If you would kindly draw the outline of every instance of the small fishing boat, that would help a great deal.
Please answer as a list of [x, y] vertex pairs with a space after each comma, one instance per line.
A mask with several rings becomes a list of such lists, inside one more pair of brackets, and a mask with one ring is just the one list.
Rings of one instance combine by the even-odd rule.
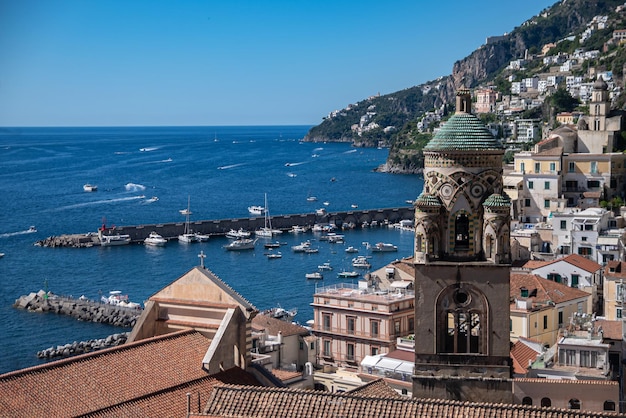
[[262, 312], [264, 314], [272, 317], [278, 319], [289, 321], [296, 316], [298, 311], [296, 307], [288, 310], [279, 306], [274, 308], [268, 309]]
[[93, 185], [88, 183], [83, 186], [83, 190], [86, 192], [93, 192], [97, 191], [98, 186], [97, 185]]
[[195, 232], [194, 235], [197, 241], [200, 242], [205, 242], [209, 240], [210, 239], [210, 235], [208, 234], [204, 234]]
[[269, 243], [264, 243], [264, 248], [268, 249], [277, 248], [278, 248], [282, 245], [278, 242], [267, 242]]
[[355, 271], [343, 271], [339, 273], [338, 272], [338, 277], [341, 278], [356, 278], [361, 274]]
[[267, 253], [266, 256], [269, 259], [275, 259], [282, 258], [282, 253], [280, 252], [276, 252], [278, 253]]
[[344, 252], [351, 253], [357, 253], [358, 251], [358, 249], [352, 246], [350, 246], [344, 250], [346, 251]]
[[231, 229], [225, 234], [227, 238], [234, 239], [249, 238], [251, 234], [249, 231], [245, 231], [242, 227], [237, 230]]
[[392, 252], [397, 251], [397, 246], [394, 245], [390, 243], [384, 243], [380, 242], [370, 247], [372, 252]]
[[359, 256], [357, 257], [352, 259], [352, 266], [356, 268], [363, 268], [368, 269], [372, 266], [371, 265], [365, 256]]
[[330, 264], [329, 262], [326, 262], [318, 266], [318, 269], [321, 270], [325, 270], [329, 271], [333, 270], [333, 268]]

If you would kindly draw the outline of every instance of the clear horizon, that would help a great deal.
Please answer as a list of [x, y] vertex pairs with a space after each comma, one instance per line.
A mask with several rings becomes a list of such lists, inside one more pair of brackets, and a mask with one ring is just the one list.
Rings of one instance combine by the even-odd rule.
[[0, 127], [254, 126], [317, 125], [331, 112], [379, 93], [385, 95], [449, 75], [455, 61], [462, 59], [483, 44], [487, 37], [507, 33], [555, 2], [543, 0], [516, 2], [486, 0], [479, 5], [459, 0], [447, 2], [338, 2], [320, 1], [313, 3], [271, 1], [262, 3], [248, 1], [172, 3], [160, 0], [135, 2], [80, 0], [61, 0], [53, 2], [30, 0], [15, 2], [0, 0]]

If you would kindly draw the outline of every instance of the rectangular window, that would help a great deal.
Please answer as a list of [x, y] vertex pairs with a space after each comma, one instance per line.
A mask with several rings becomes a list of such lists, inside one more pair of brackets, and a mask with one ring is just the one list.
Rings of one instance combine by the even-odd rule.
[[415, 333], [414, 317], [409, 317], [408, 320], [408, 332], [411, 333]]
[[593, 174], [597, 174], [598, 172], [598, 165], [596, 161], [592, 161], [590, 164], [590, 173]]
[[522, 162], [520, 164], [520, 170], [523, 174], [525, 171], [525, 164], [526, 163]]
[[543, 318], [543, 328], [544, 330], [548, 328], [548, 319], [547, 315], [544, 315]]
[[592, 256], [592, 250], [591, 248], [583, 247], [579, 247], [578, 250], [578, 254], [584, 256]]
[[355, 348], [354, 344], [350, 343], [348, 343], [347, 346], [347, 353], [346, 360], [350, 361], [354, 361], [355, 359]]
[[534, 187], [534, 182], [532, 181], [528, 181], [528, 189], [533, 189]]
[[530, 207], [531, 205], [531, 199], [528, 199], [528, 198], [524, 200], [525, 206], [526, 207]]
[[395, 335], [399, 335], [400, 334], [401, 326], [401, 322], [399, 320], [395, 320], [397, 321], [394, 321], [394, 331]]
[[580, 314], [584, 313], [583, 312], [583, 302], [578, 302], [577, 307], [577, 312]]
[[550, 165], [550, 170], [553, 174], [556, 170], [556, 164], [555, 162], [551, 162]]
[[584, 230], [587, 231], [593, 231], [594, 229], [594, 225], [590, 224], [585, 224], [584, 226]]
[[331, 341], [329, 340], [324, 340], [323, 345], [323, 356], [327, 357], [331, 357]]
[[572, 274], [571, 277], [571, 287], [576, 288], [578, 288], [579, 280], [579, 275], [575, 274]]
[[575, 172], [575, 162], [571, 161], [568, 164], [568, 172], [573, 173], [571, 172]]
[[549, 208], [550, 206], [550, 200], [548, 199], [544, 199], [544, 208]]
[[379, 325], [380, 325], [379, 321], [371, 321], [371, 336], [375, 338], [377, 338], [379, 335]]
[[560, 329], [563, 325], [563, 311], [559, 311], [558, 314], [558, 325]]
[[560, 223], [560, 229], [562, 230], [566, 230], [567, 226], [567, 221], [563, 220], [561, 220]]
[[312, 342], [310, 344], [310, 350], [313, 351], [315, 350], [315, 344], [316, 343]]
[[331, 331], [331, 315], [329, 314], [323, 314], [323, 326], [322, 330], [325, 331]]
[[379, 347], [373, 346], [371, 348], [371, 355], [374, 356], [378, 355], [379, 353]]
[[536, 162], [535, 165], [535, 173], [540, 173], [541, 164], [538, 162]]
[[622, 319], [622, 309], [623, 308], [619, 307], [617, 308], [616, 309], [616, 318], [618, 319]]
[[544, 188], [545, 190], [549, 190], [550, 188], [550, 183], [549, 181], [545, 181], [544, 184]]
[[347, 317], [347, 333], [350, 334], [354, 334], [355, 332], [355, 326], [356, 318], [354, 317]]
[[625, 284], [616, 284], [616, 301], [621, 302], [623, 301], [624, 289], [626, 286]]
[[581, 350], [580, 353], [580, 366], [583, 367], [590, 367], [591, 360], [590, 357], [590, 352], [586, 350]]
[[304, 343], [305, 342], [301, 341], [299, 343], [299, 348], [300, 350], [304, 350]]

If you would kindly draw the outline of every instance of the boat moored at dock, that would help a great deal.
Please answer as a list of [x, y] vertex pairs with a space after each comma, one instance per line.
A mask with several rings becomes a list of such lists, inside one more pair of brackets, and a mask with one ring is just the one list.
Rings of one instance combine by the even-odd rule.
[[144, 241], [145, 246], [146, 245], [153, 246], [165, 246], [166, 242], [168, 241], [159, 234], [153, 231], [150, 234]]

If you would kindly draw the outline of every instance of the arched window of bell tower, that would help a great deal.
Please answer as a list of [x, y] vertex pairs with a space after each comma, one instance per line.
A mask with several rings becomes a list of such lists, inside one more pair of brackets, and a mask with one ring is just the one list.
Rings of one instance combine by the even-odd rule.
[[485, 257], [490, 259], [493, 255], [493, 248], [494, 240], [492, 235], [488, 234], [486, 237], [485, 242]]
[[467, 214], [463, 213], [457, 215], [455, 221], [455, 250], [469, 250], [469, 229], [470, 223]]
[[486, 322], [487, 308], [484, 297], [481, 293], [467, 285], [463, 286], [454, 285], [445, 289], [439, 297], [437, 303], [437, 330], [438, 352], [444, 354], [487, 354], [486, 330], [488, 326]]

